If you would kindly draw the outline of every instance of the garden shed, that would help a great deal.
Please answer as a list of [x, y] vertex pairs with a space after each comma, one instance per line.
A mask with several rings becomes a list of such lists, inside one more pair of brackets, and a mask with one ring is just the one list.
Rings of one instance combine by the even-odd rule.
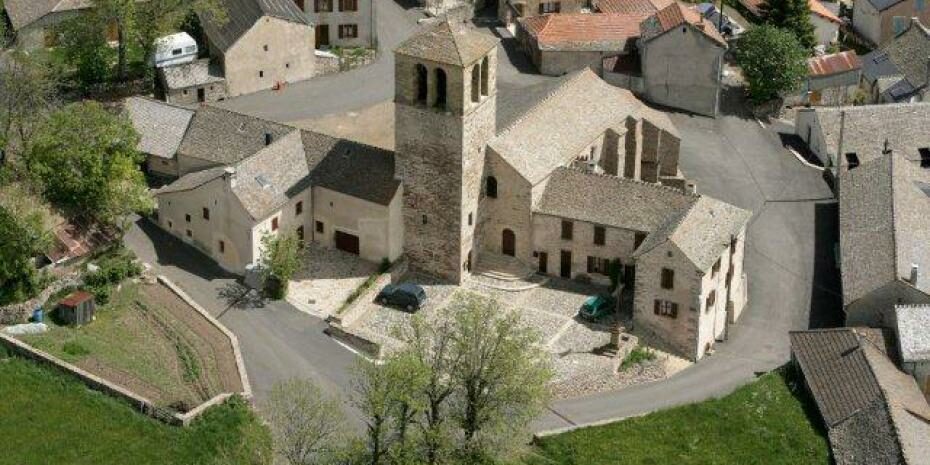
[[58, 317], [67, 324], [72, 325], [83, 325], [93, 321], [96, 308], [95, 301], [93, 295], [84, 291], [77, 291], [72, 293], [59, 302], [57, 309]]

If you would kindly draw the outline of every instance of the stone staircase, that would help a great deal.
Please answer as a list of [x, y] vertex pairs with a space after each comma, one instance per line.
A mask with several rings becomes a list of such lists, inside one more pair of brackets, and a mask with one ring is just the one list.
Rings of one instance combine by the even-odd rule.
[[471, 281], [482, 286], [494, 289], [517, 292], [538, 287], [548, 280], [545, 276], [537, 274], [534, 268], [513, 257], [498, 254], [482, 253], [478, 258], [476, 266], [470, 278]]

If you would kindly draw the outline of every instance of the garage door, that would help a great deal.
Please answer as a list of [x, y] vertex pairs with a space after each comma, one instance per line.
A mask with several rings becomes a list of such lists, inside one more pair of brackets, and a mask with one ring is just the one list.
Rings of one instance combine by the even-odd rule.
[[335, 244], [337, 249], [358, 255], [359, 253], [359, 240], [358, 236], [353, 235], [338, 231], [335, 231]]

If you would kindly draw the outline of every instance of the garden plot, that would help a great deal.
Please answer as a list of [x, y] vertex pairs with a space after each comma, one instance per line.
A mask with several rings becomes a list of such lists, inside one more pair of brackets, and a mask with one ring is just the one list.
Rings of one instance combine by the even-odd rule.
[[231, 343], [225, 335], [164, 285], [126, 282], [112, 296], [109, 303], [97, 309], [95, 322], [81, 327], [60, 326], [49, 320], [50, 330], [44, 334], [21, 337], [24, 342], [128, 389], [162, 406], [185, 411], [223, 392], [242, 392], [242, 386]]

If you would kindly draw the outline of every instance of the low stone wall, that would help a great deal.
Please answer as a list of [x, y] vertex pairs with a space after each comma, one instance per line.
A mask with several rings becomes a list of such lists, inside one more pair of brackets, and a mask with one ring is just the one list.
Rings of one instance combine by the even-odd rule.
[[[31, 315], [34, 309], [46, 302], [51, 295], [67, 287], [80, 285], [81, 281], [79, 276], [68, 276], [59, 279], [54, 282], [32, 299], [21, 303], [15, 304], [0, 308], [0, 325], [8, 325], [25, 323]], [[43, 309], [47, 312], [51, 309]]]
[[356, 334], [350, 332], [337, 325], [331, 324], [324, 332], [328, 335], [346, 344], [364, 354], [376, 360], [380, 359], [382, 354], [382, 346], [379, 344]]
[[372, 49], [367, 51], [363, 56], [341, 57], [316, 56], [316, 72], [315, 76], [321, 76], [343, 72], [369, 65], [377, 59], [378, 55], [377, 51]]
[[408, 263], [405, 258], [401, 258], [391, 266], [388, 271], [380, 275], [370, 287], [363, 293], [358, 296], [348, 307], [338, 314], [334, 314], [327, 318], [327, 323], [343, 327], [348, 327], [352, 325], [367, 314], [371, 307], [367, 304], [373, 301], [379, 291], [388, 284], [399, 282], [399, 280], [408, 272]]
[[[171, 425], [180, 426], [187, 426], [209, 408], [221, 404], [234, 395], [234, 393], [221, 393], [185, 413], [182, 413], [156, 406], [152, 401], [129, 390], [91, 373], [5, 334], [0, 333], [0, 344], [15, 354], [53, 367], [76, 377], [90, 388], [125, 401], [138, 411]], [[253, 396], [236, 336], [208, 313], [185, 293], [164, 276], [158, 276], [157, 281], [171, 290], [207, 320], [227, 336], [233, 349], [242, 387], [241, 395], [248, 399]]]

